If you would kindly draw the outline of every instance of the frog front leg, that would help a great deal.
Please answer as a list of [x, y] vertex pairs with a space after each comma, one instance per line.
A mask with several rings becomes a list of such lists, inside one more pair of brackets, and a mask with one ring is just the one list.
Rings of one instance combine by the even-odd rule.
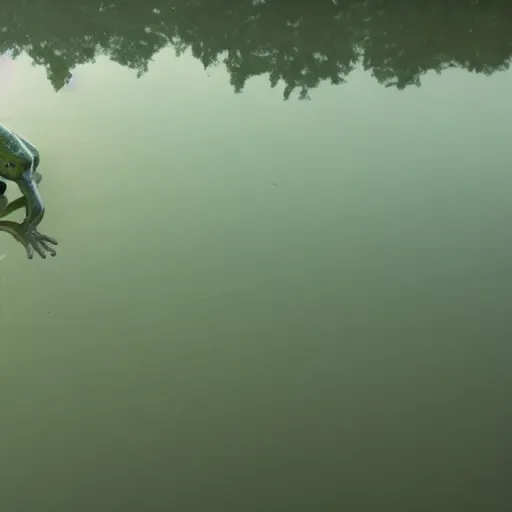
[[23, 223], [27, 228], [35, 228], [41, 221], [44, 215], [44, 205], [35, 180], [33, 178], [31, 171], [25, 171], [18, 179], [14, 180], [17, 184], [22, 194], [22, 196], [6, 205], [0, 213], [0, 219], [8, 215], [21, 208], [25, 207], [26, 211], [26, 217]]
[[[18, 185], [23, 196], [6, 205], [0, 204], [0, 218], [24, 206], [26, 210], [26, 218], [22, 223], [18, 223], [6, 221], [0, 221], [0, 231], [5, 231], [9, 233], [19, 242], [25, 247], [28, 259], [33, 259], [34, 249], [42, 258], [46, 258], [46, 252], [52, 256], [56, 256], [56, 251], [51, 245], [58, 245], [56, 240], [50, 237], [41, 234], [37, 229], [38, 224], [40, 223], [44, 215], [44, 206], [36, 184], [32, 178], [31, 172], [27, 170], [19, 179], [15, 180]], [[4, 195], [2, 198], [6, 204], [7, 200]]]
[[44, 250], [54, 256], [55, 252], [48, 244], [58, 245], [56, 240], [40, 233], [37, 229], [37, 227], [43, 219], [45, 210], [43, 202], [36, 183], [33, 178], [33, 172], [32, 169], [23, 173], [16, 181], [25, 201], [26, 217], [21, 225], [27, 240], [26, 248], [28, 257], [33, 258], [33, 248], [38, 252], [41, 257], [45, 257]]
[[27, 228], [34, 228], [38, 226], [42, 220], [45, 212], [43, 201], [32, 175], [32, 171], [28, 170], [22, 174], [16, 181], [19, 188], [25, 199], [26, 217], [23, 223]]
[[27, 140], [20, 136], [19, 137], [21, 140], [27, 147], [32, 154], [33, 158], [33, 171], [32, 178], [35, 183], [38, 184], [42, 181], [42, 176], [38, 170], [40, 162], [40, 154], [36, 147]]

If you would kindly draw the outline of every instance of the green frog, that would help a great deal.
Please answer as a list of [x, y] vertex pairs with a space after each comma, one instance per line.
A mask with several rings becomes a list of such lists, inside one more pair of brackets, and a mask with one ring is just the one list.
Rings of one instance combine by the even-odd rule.
[[[1, 230], [9, 232], [25, 246], [28, 258], [33, 258], [34, 249], [41, 257], [45, 258], [45, 251], [55, 257], [55, 250], [48, 244], [57, 245], [57, 240], [40, 233], [37, 228], [43, 218], [45, 211], [44, 205], [40, 194], [37, 185], [42, 179], [41, 174], [37, 171], [40, 161], [39, 151], [29, 142], [4, 126], [0, 124], [0, 178], [15, 182], [22, 193], [21, 197], [7, 204], [0, 213], [0, 219], [23, 207], [26, 211], [26, 217], [21, 224], [6, 221], [2, 221]], [[4, 194], [7, 186], [4, 182], [0, 181], [0, 195]]]

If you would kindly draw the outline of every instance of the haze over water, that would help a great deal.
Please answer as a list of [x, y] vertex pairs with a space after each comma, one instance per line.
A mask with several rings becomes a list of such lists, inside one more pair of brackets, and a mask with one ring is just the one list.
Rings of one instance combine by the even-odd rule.
[[[0, 24], [0, 122], [32, 141], [41, 153], [42, 193], [47, 211], [40, 230], [59, 241], [57, 258], [27, 260], [22, 245], [0, 231], [0, 510], [7, 512], [474, 512], [506, 512], [512, 508], [508, 484], [511, 467], [510, 438], [512, 236], [511, 96], [512, 11], [506, 2], [406, 2], [394, 1], [343, 2], [229, 1], [74, 2], [65, 8], [55, 0], [35, 4], [7, 3]], [[8, 198], [19, 194], [11, 183]]]

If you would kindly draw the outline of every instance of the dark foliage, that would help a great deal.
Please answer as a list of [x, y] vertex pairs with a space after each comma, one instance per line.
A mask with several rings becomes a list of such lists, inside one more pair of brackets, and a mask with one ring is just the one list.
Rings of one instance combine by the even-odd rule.
[[207, 67], [222, 64], [228, 69], [232, 86], [236, 92], [242, 91], [247, 80], [256, 75], [267, 74], [272, 87], [282, 83], [286, 100], [295, 90], [300, 98], [308, 98], [310, 91], [324, 81], [340, 85], [357, 64], [362, 64], [381, 84], [402, 89], [410, 85], [420, 86], [421, 75], [431, 70], [440, 71], [454, 66], [474, 72], [489, 74], [509, 67], [512, 51], [512, 4], [504, 0], [413, 1], [399, 0], [309, 0], [101, 0], [3, 0], [0, 24], [0, 52], [12, 50], [14, 57], [26, 51], [35, 64], [46, 67], [48, 78], [57, 92], [67, 83], [75, 66], [94, 61], [96, 56], [103, 54], [122, 65], [135, 70], [138, 76], [145, 73], [153, 56], [164, 47], [172, 47], [178, 55], [188, 50]]

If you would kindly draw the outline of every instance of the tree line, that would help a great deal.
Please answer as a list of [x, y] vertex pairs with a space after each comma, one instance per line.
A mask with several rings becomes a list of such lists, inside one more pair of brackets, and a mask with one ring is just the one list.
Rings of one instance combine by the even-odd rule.
[[154, 55], [164, 48], [172, 47], [178, 56], [188, 51], [206, 67], [224, 65], [229, 73], [234, 92], [241, 92], [249, 78], [267, 74], [270, 87], [282, 86], [285, 100], [294, 95], [304, 100], [322, 81], [341, 85], [358, 64], [372, 74], [381, 85], [402, 88], [421, 84], [421, 76], [430, 71], [441, 72], [450, 67], [488, 75], [509, 68], [512, 52], [512, 4], [505, 0], [412, 1], [400, 0], [149, 0], [37, 0], [3, 0], [0, 21], [0, 53], [10, 51], [13, 58], [25, 52], [35, 65], [43, 66], [56, 92], [68, 83], [75, 66], [95, 61], [96, 56], [104, 55], [142, 77]]

